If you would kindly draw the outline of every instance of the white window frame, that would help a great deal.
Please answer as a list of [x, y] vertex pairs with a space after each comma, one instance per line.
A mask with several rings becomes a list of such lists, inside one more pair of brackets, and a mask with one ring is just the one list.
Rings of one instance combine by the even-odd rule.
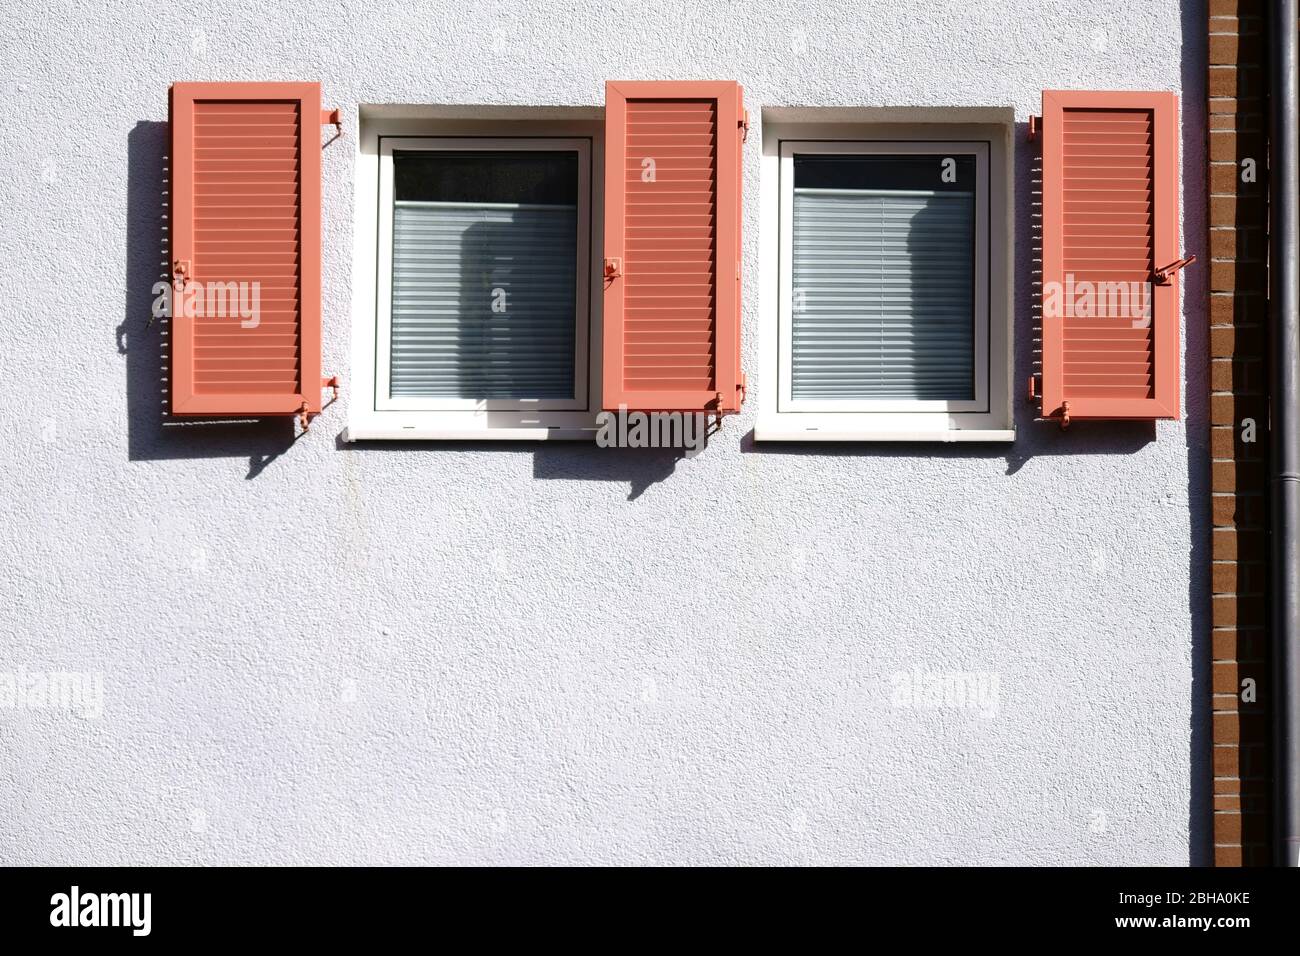
[[[357, 184], [356, 273], [353, 304], [353, 354], [348, 427], [344, 440], [420, 439], [589, 440], [596, 435], [600, 396], [600, 308], [602, 291], [597, 280], [602, 242], [593, 224], [602, 222], [602, 144], [599, 140], [599, 124], [588, 121], [425, 121], [410, 119], [367, 119], [363, 113]], [[476, 399], [390, 397], [388, 385], [391, 354], [392, 160], [393, 151], [501, 150], [577, 152], [579, 161], [575, 335], [574, 399]]]
[[[777, 123], [764, 127], [762, 178], [760, 182], [762, 275], [777, 278], [764, 282], [761, 291], [761, 375], [776, 386], [762, 389], [755, 438], [760, 441], [1009, 441], [1015, 437], [1010, 399], [1011, 354], [1010, 259], [1014, 247], [1011, 236], [1009, 130], [1000, 125], [845, 123]], [[977, 170], [975, 276], [975, 398], [961, 401], [850, 399], [793, 399], [791, 357], [793, 297], [792, 250], [794, 155], [809, 154], [883, 155], [931, 154], [975, 156]]]

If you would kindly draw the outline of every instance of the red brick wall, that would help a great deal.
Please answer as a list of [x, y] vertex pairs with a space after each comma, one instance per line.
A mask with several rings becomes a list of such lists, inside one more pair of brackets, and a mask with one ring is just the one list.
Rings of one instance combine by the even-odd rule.
[[[1271, 862], [1269, 795], [1271, 776], [1268, 685], [1270, 656], [1267, 622], [1268, 541], [1266, 299], [1267, 219], [1267, 124], [1266, 3], [1261, 0], [1209, 0], [1209, 204], [1212, 509], [1212, 657], [1214, 860], [1219, 866], [1266, 865]], [[1242, 160], [1254, 159], [1257, 175], [1255, 183], [1242, 182]], [[1242, 701], [1242, 681], [1256, 681], [1256, 703]], [[1255, 442], [1243, 441], [1244, 420], [1256, 422]]]

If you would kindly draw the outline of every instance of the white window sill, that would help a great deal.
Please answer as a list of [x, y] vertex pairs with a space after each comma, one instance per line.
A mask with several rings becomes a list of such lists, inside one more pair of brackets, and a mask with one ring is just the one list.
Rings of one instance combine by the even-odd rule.
[[782, 418], [760, 417], [755, 427], [755, 442], [907, 442], [948, 443], [1012, 443], [1017, 436], [1014, 428], [913, 429], [893, 428], [866, 428], [822, 422], [817, 425], [786, 421]]
[[596, 435], [596, 429], [575, 427], [537, 427], [459, 428], [451, 427], [350, 425], [345, 430], [341, 440], [345, 442], [372, 441], [553, 441], [593, 441]]

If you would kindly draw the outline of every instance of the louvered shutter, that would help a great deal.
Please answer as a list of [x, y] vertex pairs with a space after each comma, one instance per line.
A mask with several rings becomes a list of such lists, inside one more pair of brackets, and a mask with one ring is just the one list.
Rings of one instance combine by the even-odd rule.
[[1177, 102], [1175, 94], [1156, 92], [1043, 92], [1043, 243], [1042, 408], [1044, 416], [1078, 418], [1177, 418], [1179, 414], [1179, 303], [1177, 270], [1162, 278], [1156, 272], [1179, 261]]
[[[178, 415], [250, 415], [315, 414], [321, 409], [320, 252], [321, 187], [320, 88], [318, 83], [177, 83], [171, 87], [171, 253], [175, 294], [171, 350], [172, 413]], [[244, 303], [259, 305], [255, 319], [207, 305], [212, 289], [246, 289]], [[201, 314], [182, 315], [182, 285], [196, 290], [205, 304]]]
[[621, 405], [645, 411], [738, 411], [743, 395], [739, 326], [741, 158], [744, 118], [741, 89], [735, 82], [613, 82], [606, 86], [606, 160], [603, 407], [614, 411]]

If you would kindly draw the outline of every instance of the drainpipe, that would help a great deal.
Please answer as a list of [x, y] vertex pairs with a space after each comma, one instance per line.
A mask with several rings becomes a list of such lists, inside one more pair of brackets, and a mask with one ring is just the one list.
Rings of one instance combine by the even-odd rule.
[[1300, 367], [1300, 341], [1298, 337], [1298, 306], [1300, 299], [1300, 220], [1297, 216], [1300, 163], [1297, 118], [1297, 0], [1274, 0], [1270, 5], [1270, 53], [1269, 228], [1271, 395], [1270, 411], [1272, 560], [1271, 631], [1273, 647], [1273, 719], [1275, 795], [1275, 863], [1300, 867], [1300, 552], [1297, 540], [1297, 520], [1300, 515]]

